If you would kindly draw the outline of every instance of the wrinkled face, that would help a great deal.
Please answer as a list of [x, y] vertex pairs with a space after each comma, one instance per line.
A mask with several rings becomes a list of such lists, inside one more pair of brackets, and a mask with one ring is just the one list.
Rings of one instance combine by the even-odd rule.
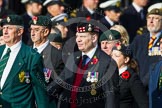
[[152, 33], [156, 33], [160, 31], [161, 29], [162, 31], [162, 16], [158, 15], [156, 15], [150, 14], [152, 15], [148, 15], [147, 18], [147, 26], [148, 30]]
[[47, 7], [48, 12], [53, 16], [55, 16], [59, 15], [64, 12], [64, 10], [63, 6], [57, 5], [59, 4], [53, 4], [55, 5], [51, 5]]
[[87, 32], [83, 33], [78, 33], [77, 31], [76, 36], [76, 42], [78, 46], [78, 49], [83, 52], [86, 53], [93, 49], [95, 46], [94, 44], [97, 40], [97, 36], [95, 35], [93, 35]]
[[34, 44], [38, 44], [42, 43], [45, 39], [46, 38], [44, 33], [45, 31], [45, 27], [36, 25], [32, 25], [30, 26], [31, 38]]
[[42, 5], [38, 3], [32, 3], [31, 6], [31, 10], [33, 15], [40, 15], [42, 10]]
[[86, 3], [87, 1], [87, 3], [89, 7], [89, 8], [94, 9], [96, 9], [98, 5], [99, 1], [100, 0], [85, 0]]
[[64, 26], [59, 24], [60, 25], [55, 26], [61, 31], [62, 40], [63, 39], [67, 37], [68, 28]]
[[101, 41], [101, 48], [106, 54], [110, 55], [112, 51], [112, 49], [116, 44], [118, 41], [111, 41], [103, 40], [105, 41]]
[[15, 44], [19, 41], [21, 40], [21, 36], [23, 32], [23, 29], [21, 28], [19, 28], [15, 25], [4, 25], [3, 28], [3, 38], [5, 43], [9, 46], [11, 46]]
[[114, 22], [119, 22], [120, 16], [121, 16], [121, 12], [116, 12], [113, 10], [109, 11], [105, 11], [106, 17], [107, 15], [110, 19], [111, 20]]
[[123, 55], [120, 51], [116, 50], [113, 50], [111, 55], [114, 60], [115, 60], [117, 64], [119, 69], [125, 66], [126, 66], [127, 60], [127, 58], [123, 56]]

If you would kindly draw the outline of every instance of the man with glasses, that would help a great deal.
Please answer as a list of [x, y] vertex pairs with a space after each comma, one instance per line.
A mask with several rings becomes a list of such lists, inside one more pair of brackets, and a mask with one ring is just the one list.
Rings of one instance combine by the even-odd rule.
[[3, 108], [34, 108], [32, 107], [36, 106], [39, 108], [48, 108], [49, 104], [49, 102], [47, 94], [45, 89], [46, 87], [45, 81], [43, 73], [43, 64], [41, 56], [38, 53], [28, 46], [25, 45], [22, 41], [22, 35], [24, 30], [23, 21], [21, 17], [17, 15], [10, 15], [6, 17], [8, 18], [3, 19], [1, 23], [1, 24], [3, 28], [3, 33], [5, 45], [0, 46], [0, 107]]
[[42, 55], [45, 68], [44, 69], [45, 79], [48, 84], [51, 80], [53, 80], [56, 75], [56, 73], [58, 74], [63, 70], [64, 66], [63, 62], [62, 61], [62, 57], [61, 52], [51, 45], [48, 39], [48, 35], [50, 34], [52, 24], [50, 18], [46, 16], [36, 16], [38, 17], [33, 17], [31, 21], [30, 22], [30, 30], [31, 38], [33, 42], [34, 43], [33, 48], [37, 50], [37, 52], [41, 54]]
[[120, 40], [121, 40], [121, 36], [119, 32], [115, 30], [110, 30], [106, 31], [101, 35], [99, 40], [101, 47], [101, 48], [106, 54], [111, 55], [112, 49], [117, 43], [121, 43]]
[[133, 53], [133, 56], [137, 61], [139, 65], [139, 75], [141, 80], [146, 87], [148, 87], [149, 73], [150, 72], [148, 72], [151, 65], [151, 64], [155, 63], [159, 61], [161, 57], [160, 48], [160, 43], [159, 43], [162, 36], [162, 10], [160, 9], [161, 7], [158, 9], [158, 7], [154, 7], [147, 15], [147, 28], [149, 32], [145, 34], [141, 35], [143, 36], [138, 36], [136, 37], [131, 45]]

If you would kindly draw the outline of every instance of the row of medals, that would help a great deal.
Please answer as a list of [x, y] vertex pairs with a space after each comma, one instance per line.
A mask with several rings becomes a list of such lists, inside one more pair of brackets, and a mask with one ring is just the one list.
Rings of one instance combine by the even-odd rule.
[[88, 72], [87, 79], [86, 77], [87, 82], [91, 82], [92, 83], [91, 86], [91, 93], [90, 91], [91, 95], [96, 95], [97, 93], [96, 88], [96, 84], [98, 81], [98, 72]]
[[154, 56], [161, 55], [161, 52], [160, 47], [153, 47], [149, 49], [148, 54], [150, 56]]

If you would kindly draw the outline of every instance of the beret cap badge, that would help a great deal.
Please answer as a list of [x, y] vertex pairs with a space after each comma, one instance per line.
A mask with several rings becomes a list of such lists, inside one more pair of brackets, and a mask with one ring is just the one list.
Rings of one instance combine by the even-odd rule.
[[38, 17], [34, 16], [32, 19], [34, 24], [36, 24], [38, 19]]
[[92, 29], [91, 24], [88, 25], [88, 30], [89, 32], [93, 30]]
[[11, 21], [10, 17], [7, 17], [7, 22], [10, 22]]
[[111, 41], [113, 38], [113, 37], [110, 33], [109, 38]]

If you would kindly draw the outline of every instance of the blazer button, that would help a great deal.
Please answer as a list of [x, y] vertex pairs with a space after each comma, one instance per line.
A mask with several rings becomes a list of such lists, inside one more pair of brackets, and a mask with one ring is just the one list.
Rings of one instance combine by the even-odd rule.
[[0, 105], [0, 108], [2, 108], [2, 105]]
[[0, 95], [2, 95], [2, 92], [0, 92]]

